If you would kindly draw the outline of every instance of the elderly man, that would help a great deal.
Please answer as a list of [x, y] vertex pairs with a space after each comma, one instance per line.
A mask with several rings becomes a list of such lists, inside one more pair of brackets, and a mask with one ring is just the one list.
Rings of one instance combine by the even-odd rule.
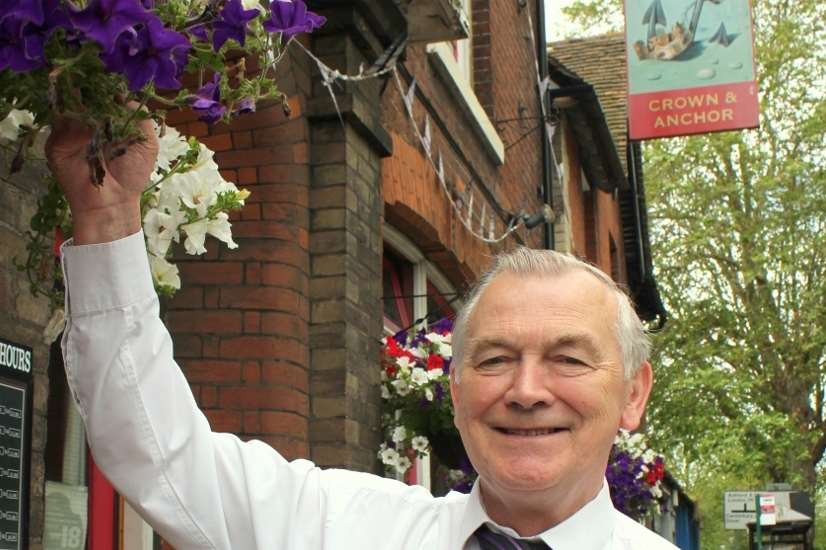
[[49, 161], [71, 204], [75, 238], [63, 247], [63, 267], [66, 278], [68, 323], [62, 343], [68, 379], [85, 422], [96, 463], [131, 504], [178, 549], [288, 550], [551, 548], [555, 550], [663, 550], [675, 547], [613, 509], [603, 475], [617, 428], [635, 429], [641, 419], [652, 383], [646, 336], [626, 296], [603, 273], [573, 258], [551, 252], [522, 249], [499, 258], [467, 300], [456, 324], [451, 389], [456, 411], [455, 421], [471, 459], [481, 476], [469, 496], [456, 493], [435, 499], [423, 489], [364, 473], [319, 469], [306, 460], [287, 461], [266, 444], [211, 432], [173, 358], [171, 340], [160, 319], [140, 229], [139, 200], [157, 153], [157, 144], [146, 126], [147, 139], [108, 163], [103, 187], [91, 188], [85, 153], [89, 135], [84, 128], [65, 122], [57, 124], [48, 145]]

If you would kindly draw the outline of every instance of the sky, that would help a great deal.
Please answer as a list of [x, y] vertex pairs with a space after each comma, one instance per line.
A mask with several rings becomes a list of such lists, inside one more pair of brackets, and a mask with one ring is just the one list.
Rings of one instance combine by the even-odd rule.
[[571, 4], [574, 0], [544, 0], [545, 5], [546, 25], [546, 38], [548, 42], [560, 40], [567, 38], [566, 33], [566, 29], [569, 25], [565, 21], [561, 11], [562, 7]]

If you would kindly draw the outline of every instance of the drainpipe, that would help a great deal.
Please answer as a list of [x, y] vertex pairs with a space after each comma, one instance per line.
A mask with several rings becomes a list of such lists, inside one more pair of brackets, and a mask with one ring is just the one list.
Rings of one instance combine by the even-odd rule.
[[[550, 146], [547, 124], [543, 122], [541, 129], [542, 141], [542, 191], [543, 201], [550, 206], [553, 212], [553, 197]], [[543, 2], [536, 1], [535, 5], [537, 6], [538, 36], [537, 42], [540, 78], [544, 79], [548, 74], [548, 56], [546, 40], [546, 25]], [[548, 220], [545, 224], [544, 233], [544, 248], [549, 249], [555, 249], [554, 223]], [[539, 98], [545, 107], [544, 112], [549, 113], [550, 105], [546, 95]]]

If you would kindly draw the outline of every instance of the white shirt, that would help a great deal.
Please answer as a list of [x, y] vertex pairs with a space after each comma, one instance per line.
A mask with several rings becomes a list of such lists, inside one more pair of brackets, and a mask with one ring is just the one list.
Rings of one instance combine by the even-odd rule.
[[[306, 460], [287, 461], [272, 448], [260, 441], [243, 442], [232, 434], [213, 433], [195, 402], [187, 382], [173, 359], [172, 340], [158, 316], [158, 301], [153, 289], [142, 232], [115, 242], [82, 246], [63, 245], [63, 268], [66, 281], [68, 322], [62, 343], [69, 385], [86, 425], [94, 459], [110, 481], [160, 534], [178, 549], [354, 550], [377, 549], [475, 550], [475, 543], [467, 540], [484, 521], [495, 525], [484, 511], [477, 483], [470, 495], [455, 493], [436, 499], [423, 488], [368, 474], [335, 469], [323, 470]], [[606, 484], [598, 496], [570, 518], [540, 535], [554, 550], [670, 550], [675, 547], [612, 508]]]

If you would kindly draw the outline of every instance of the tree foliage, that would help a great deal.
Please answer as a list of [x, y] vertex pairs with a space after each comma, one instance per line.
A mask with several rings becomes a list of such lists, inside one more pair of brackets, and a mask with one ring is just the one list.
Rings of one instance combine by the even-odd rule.
[[[656, 276], [671, 319], [665, 331], [655, 338], [657, 383], [648, 415], [653, 439], [669, 457], [672, 471], [699, 500], [703, 517], [703, 548], [734, 548], [745, 543], [722, 529], [722, 491], [763, 487], [768, 482], [787, 482], [818, 495], [823, 491], [821, 470], [826, 444], [826, 106], [826, 5], [819, 0], [754, 0], [753, 5], [762, 126], [757, 130], [646, 142], [644, 164]], [[622, 8], [620, 0], [580, 0], [564, 12], [585, 28], [615, 21]]]

